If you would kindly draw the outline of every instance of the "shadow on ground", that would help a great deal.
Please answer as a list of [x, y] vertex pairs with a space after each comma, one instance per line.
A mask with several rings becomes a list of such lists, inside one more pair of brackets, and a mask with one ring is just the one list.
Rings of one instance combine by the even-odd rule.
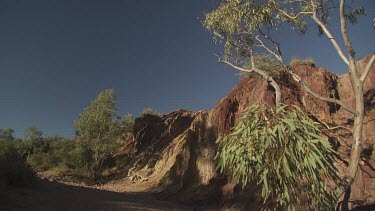
[[188, 207], [184, 205], [166, 201], [161, 201], [156, 199], [156, 195], [151, 193], [120, 193], [103, 190], [68, 185], [56, 182], [45, 180], [38, 180], [37, 184], [34, 187], [18, 189], [9, 189], [2, 193], [0, 193], [0, 210], [27, 210], [50, 211], [59, 210], [63, 211], [70, 210], [78, 210], [82, 211], [89, 210], [148, 210], [152, 211], [161, 210], [195, 210], [194, 207]]

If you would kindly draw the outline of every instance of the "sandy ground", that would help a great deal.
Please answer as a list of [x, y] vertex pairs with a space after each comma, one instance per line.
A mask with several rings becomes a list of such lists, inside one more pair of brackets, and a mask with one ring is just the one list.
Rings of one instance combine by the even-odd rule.
[[171, 202], [157, 200], [156, 195], [152, 193], [143, 193], [117, 192], [100, 189], [71, 185], [45, 180], [39, 179], [34, 187], [18, 189], [10, 189], [0, 194], [0, 210], [11, 210], [50, 211], [59, 210], [63, 211], [72, 210], [88, 210], [92, 211], [97, 210], [145, 210], [149, 211], [164, 210], [200, 210], [202, 209], [187, 206]]

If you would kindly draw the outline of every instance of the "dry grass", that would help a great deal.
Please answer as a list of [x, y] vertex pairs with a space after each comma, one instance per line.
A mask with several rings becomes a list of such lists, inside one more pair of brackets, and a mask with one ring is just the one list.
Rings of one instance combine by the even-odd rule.
[[302, 59], [303, 60], [296, 58], [295, 58], [291, 60], [290, 65], [290, 66], [294, 67], [293, 66], [303, 65], [307, 65], [312, 67], [316, 67], [316, 63], [314, 59], [310, 58]]

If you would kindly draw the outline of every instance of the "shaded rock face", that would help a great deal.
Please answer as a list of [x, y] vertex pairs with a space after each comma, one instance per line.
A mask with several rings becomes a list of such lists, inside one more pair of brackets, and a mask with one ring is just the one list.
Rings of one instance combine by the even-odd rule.
[[258, 80], [251, 78], [247, 77], [242, 79], [232, 91], [225, 97], [221, 99], [217, 107], [213, 109], [212, 119], [212, 123], [214, 126], [218, 135], [223, 135], [228, 134], [230, 130], [235, 124], [238, 119], [245, 108], [249, 106], [251, 103], [256, 102], [271, 104], [274, 102], [274, 94], [271, 86], [268, 86], [264, 80]]
[[[273, 105], [275, 97], [273, 88], [265, 81], [244, 77], [228, 95], [219, 101], [218, 105], [213, 110], [195, 112], [179, 110], [163, 116], [145, 115], [135, 120], [134, 133], [134, 154], [129, 162], [128, 177], [139, 190], [152, 190], [160, 192], [162, 197], [174, 198], [181, 201], [197, 203], [218, 202], [240, 194], [233, 183], [228, 182], [226, 178], [216, 172], [214, 158], [216, 154], [217, 146], [215, 142], [218, 137], [227, 135], [238, 120], [245, 108], [255, 102], [264, 104]], [[352, 199], [366, 203], [375, 202], [375, 170], [375, 156], [373, 150], [375, 146], [375, 111], [374, 107], [375, 85], [375, 69], [374, 65], [364, 87], [366, 103], [366, 114], [364, 130], [364, 153], [358, 178], [352, 188]], [[339, 106], [319, 100], [305, 91], [285, 73], [281, 73], [279, 82], [282, 93], [282, 102], [289, 105], [296, 105], [301, 107], [309, 114], [332, 127], [339, 125], [349, 128], [351, 127], [353, 117]], [[354, 106], [349, 74], [339, 76], [324, 69], [302, 65], [293, 67], [293, 71], [302, 77], [312, 90], [321, 95], [337, 98], [345, 102], [350, 106]], [[347, 129], [327, 130], [322, 127], [324, 135], [328, 136], [334, 143], [344, 161], [337, 164], [342, 174], [345, 170], [351, 146], [351, 133]], [[361, 69], [366, 66], [369, 58], [365, 58], [356, 64]], [[254, 197], [254, 194], [248, 194]]]
[[155, 150], [161, 148], [171, 140], [185, 131], [191, 124], [196, 115], [195, 113], [183, 110], [178, 110], [166, 115], [161, 116], [149, 114], [142, 115], [142, 117], [136, 119], [134, 125], [133, 134], [135, 134], [135, 145], [136, 151]]
[[[207, 192], [198, 193], [198, 188], [209, 184], [211, 179], [216, 176], [214, 158], [216, 151], [216, 147], [215, 143], [216, 137], [209, 121], [210, 117], [210, 111], [193, 112], [183, 110], [179, 110], [166, 115], [160, 116], [148, 114], [136, 119], [134, 127], [134, 154], [127, 161], [130, 167], [128, 173], [128, 179], [132, 181], [135, 189], [140, 191], [149, 190], [160, 192], [162, 197], [174, 197], [178, 199], [180, 197], [177, 193], [184, 193], [185, 200], [189, 192], [191, 200], [199, 200], [209, 198]], [[199, 194], [206, 196], [199, 197]], [[218, 190], [213, 192], [219, 193]]]
[[132, 164], [132, 172], [142, 170], [142, 173], [138, 172], [138, 174], [134, 179], [145, 178], [152, 173], [156, 163], [161, 158], [163, 151], [167, 148], [169, 144], [186, 130], [189, 128], [196, 115], [194, 112], [182, 110], [178, 110], [167, 115], [159, 116], [160, 115], [145, 114], [135, 120], [133, 131], [134, 139], [134, 152], [132, 161], [127, 161]]

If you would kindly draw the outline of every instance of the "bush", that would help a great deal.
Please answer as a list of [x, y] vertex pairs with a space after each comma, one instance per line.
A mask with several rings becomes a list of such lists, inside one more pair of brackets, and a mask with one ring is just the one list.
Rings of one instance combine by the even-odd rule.
[[291, 60], [290, 65], [290, 66], [294, 67], [293, 66], [303, 65], [307, 65], [311, 67], [316, 67], [316, 63], [312, 58], [308, 58], [303, 60], [295, 59]]
[[315, 123], [296, 106], [290, 112], [284, 106], [274, 109], [254, 104], [246, 109], [244, 114], [239, 120], [238, 124], [229, 135], [223, 139], [218, 141], [220, 148], [216, 158], [219, 160], [218, 167], [222, 172], [226, 172], [244, 186], [252, 182], [262, 186], [262, 196], [265, 202], [269, 199], [275, 201], [277, 209], [288, 210], [300, 203], [302, 198], [301, 194], [305, 193], [311, 210], [332, 210], [334, 204], [331, 196], [325, 188], [324, 185], [325, 178], [332, 179], [337, 179], [336, 169], [333, 165], [334, 157], [336, 154], [328, 141], [318, 135], [320, 132]]
[[[49, 137], [45, 138], [40, 138], [27, 141], [0, 141], [0, 189], [4, 188], [4, 186], [23, 186], [31, 183], [35, 176], [33, 170], [40, 172], [48, 171], [53, 173], [54, 175], [63, 176], [69, 174], [81, 179], [87, 179], [88, 176], [92, 180], [101, 173], [101, 169], [94, 173], [90, 167], [92, 161], [93, 153], [89, 147], [84, 146], [85, 142], [74, 140], [69, 140], [58, 137]], [[99, 150], [106, 147], [101, 144], [108, 144], [110, 143], [97, 143]], [[117, 147], [118, 142], [113, 139], [114, 144], [110, 144], [113, 148]], [[106, 161], [105, 157], [102, 162]], [[106, 154], [105, 154], [105, 156], [111, 156]]]
[[42, 137], [35, 139], [27, 139], [27, 141], [23, 141], [19, 147], [20, 152], [26, 160], [28, 164], [32, 166], [36, 171], [44, 171], [49, 169], [53, 167], [58, 164], [59, 161], [53, 156], [54, 152], [54, 148], [53, 145], [63, 140], [62, 138], [55, 137], [41, 138]]
[[18, 145], [21, 143], [17, 141], [5, 142], [1, 141], [0, 144], [0, 183], [6, 186], [11, 186], [20, 187], [27, 186], [33, 184], [35, 178], [35, 174], [32, 169], [28, 167], [24, 160], [18, 151]]
[[[55, 169], [62, 169], [69, 168], [73, 171], [85, 167], [85, 163], [83, 157], [84, 152], [79, 145], [77, 141], [73, 140], [45, 140], [41, 142], [49, 143], [49, 150], [45, 151], [38, 148], [34, 150], [35, 153], [30, 154], [27, 159], [28, 164], [30, 164], [35, 170], [40, 171], [45, 171]], [[45, 146], [44, 144], [39, 146]]]
[[39, 172], [45, 171], [52, 168], [54, 166], [54, 162], [51, 161], [51, 157], [46, 153], [42, 153], [38, 154], [34, 154], [30, 155], [27, 159], [27, 163], [33, 167], [33, 169], [34, 169]]

